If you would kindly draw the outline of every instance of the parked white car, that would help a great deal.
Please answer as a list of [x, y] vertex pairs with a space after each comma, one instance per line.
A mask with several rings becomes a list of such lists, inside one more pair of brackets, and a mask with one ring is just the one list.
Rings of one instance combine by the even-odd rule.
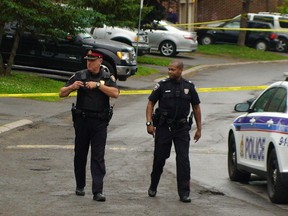
[[231, 125], [228, 134], [228, 171], [231, 181], [248, 182], [252, 173], [267, 179], [267, 186], [268, 196], [271, 202], [281, 204], [288, 203], [288, 105], [288, 81], [280, 81], [272, 84], [265, 90], [252, 102], [242, 103], [236, 104], [235, 111], [241, 111], [246, 113], [236, 118]]
[[126, 28], [114, 27], [103, 25], [103, 27], [95, 27], [88, 29], [87, 30], [92, 34], [94, 38], [99, 39], [108, 39], [128, 44], [129, 45], [134, 47], [136, 53], [137, 50], [138, 54], [139, 55], [143, 55], [149, 53], [150, 53], [150, 48], [149, 41], [147, 33], [143, 32], [144, 31], [139, 31], [139, 35], [138, 36], [138, 31], [135, 29]]
[[197, 50], [198, 46], [197, 37], [197, 32], [192, 32], [186, 31], [182, 29], [167, 21], [161, 20], [163, 21], [154, 21], [145, 32], [147, 32], [149, 37], [149, 43], [151, 47], [151, 51], [160, 51], [161, 54], [169, 57], [177, 55], [180, 52], [193, 52]]

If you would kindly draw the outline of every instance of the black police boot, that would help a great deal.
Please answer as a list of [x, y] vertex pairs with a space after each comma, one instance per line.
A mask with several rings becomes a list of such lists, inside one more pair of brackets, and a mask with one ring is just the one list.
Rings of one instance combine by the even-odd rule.
[[75, 194], [78, 196], [84, 196], [85, 194], [84, 188], [76, 188]]
[[184, 197], [180, 197], [180, 201], [186, 203], [190, 203], [191, 202], [191, 198], [188, 196], [182, 196]]
[[151, 197], [155, 197], [157, 193], [157, 190], [155, 190], [150, 187], [148, 190], [148, 195]]
[[106, 199], [105, 195], [101, 193], [96, 193], [98, 194], [94, 194], [93, 199], [93, 200], [101, 202], [105, 202], [106, 200]]

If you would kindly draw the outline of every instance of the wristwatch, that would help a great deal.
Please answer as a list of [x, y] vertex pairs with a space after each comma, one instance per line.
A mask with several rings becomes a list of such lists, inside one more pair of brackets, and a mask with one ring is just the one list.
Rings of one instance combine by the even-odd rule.
[[99, 82], [96, 83], [96, 88], [99, 88], [101, 85], [101, 83]]
[[151, 121], [147, 121], [146, 124], [146, 126], [148, 126], [152, 125], [152, 122]]

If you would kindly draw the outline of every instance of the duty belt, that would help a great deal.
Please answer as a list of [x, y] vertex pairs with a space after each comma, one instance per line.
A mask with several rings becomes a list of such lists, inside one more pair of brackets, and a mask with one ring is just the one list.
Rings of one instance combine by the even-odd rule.
[[106, 115], [106, 113], [104, 111], [100, 112], [82, 111], [84, 110], [75, 109], [74, 112], [74, 113], [76, 116], [80, 116], [84, 118], [94, 118], [105, 119]]

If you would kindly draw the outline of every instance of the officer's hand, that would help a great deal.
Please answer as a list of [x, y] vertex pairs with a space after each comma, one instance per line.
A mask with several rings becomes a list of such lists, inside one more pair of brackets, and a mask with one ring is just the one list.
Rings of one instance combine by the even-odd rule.
[[98, 83], [91, 81], [87, 82], [86, 81], [85, 86], [86, 88], [91, 89], [96, 88], [96, 84]]
[[198, 143], [199, 138], [200, 140], [201, 134], [201, 130], [196, 130], [194, 137], [195, 144], [197, 141]]
[[81, 81], [76, 81], [72, 84], [72, 88], [75, 90], [79, 89], [80, 87], [84, 87], [84, 83]]
[[147, 132], [153, 136], [154, 138], [155, 132], [155, 127], [153, 125], [149, 125], [148, 127], [147, 125]]

